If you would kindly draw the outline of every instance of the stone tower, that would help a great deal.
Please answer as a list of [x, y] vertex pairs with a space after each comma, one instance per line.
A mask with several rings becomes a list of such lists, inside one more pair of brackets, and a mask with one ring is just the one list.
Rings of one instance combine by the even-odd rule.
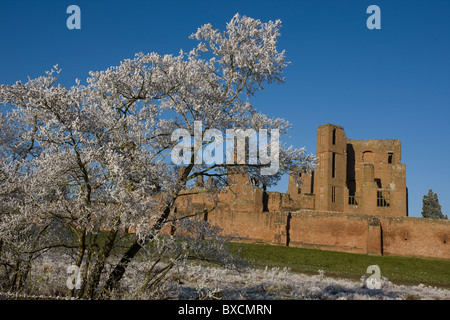
[[347, 140], [343, 127], [330, 124], [326, 124], [319, 127], [317, 131], [317, 141], [316, 156], [318, 159], [314, 181], [316, 197], [316, 210], [327, 211], [336, 211], [343, 212], [345, 204], [344, 197], [346, 185], [347, 145]]
[[405, 165], [401, 163], [401, 142], [397, 139], [380, 140], [376, 139], [364, 140], [347, 139], [343, 126], [330, 124], [318, 126], [316, 156], [318, 160], [315, 170], [307, 173], [299, 173], [301, 184], [297, 185], [294, 178], [290, 176], [289, 181], [288, 194], [298, 208], [328, 211], [399, 217], [407, 216], [407, 194]]

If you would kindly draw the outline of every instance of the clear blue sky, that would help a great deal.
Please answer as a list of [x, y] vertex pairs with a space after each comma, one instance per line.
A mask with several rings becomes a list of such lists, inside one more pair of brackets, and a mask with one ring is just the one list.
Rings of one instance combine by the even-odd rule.
[[[268, 115], [286, 117], [293, 125], [290, 143], [298, 147], [305, 146], [310, 153], [315, 153], [317, 126], [327, 123], [342, 125], [348, 137], [355, 139], [382, 139], [397, 138], [402, 141], [402, 162], [406, 163], [410, 216], [421, 216], [422, 197], [431, 188], [437, 192], [445, 214], [450, 215], [450, 128], [449, 124], [450, 90], [450, 0], [389, 1], [383, 0], [356, 0], [254, 1], [242, 0], [213, 1], [135, 1], [131, 0], [85, 1], [38, 1], [2, 0], [0, 12], [0, 84], [8, 84], [39, 76], [56, 64], [62, 68], [61, 83], [67, 86], [73, 85], [75, 78], [86, 80], [89, 70], [102, 70], [127, 58], [132, 58], [136, 52], [178, 53], [180, 49], [187, 51], [196, 44], [187, 37], [203, 24], [210, 23], [222, 29], [236, 12], [264, 21], [281, 19], [284, 23], [278, 48], [286, 49], [287, 57], [292, 63], [285, 72], [286, 84], [269, 87], [251, 102]], [[70, 30], [66, 28], [67, 6], [75, 4], [81, 8], [81, 30]], [[366, 28], [367, 8], [372, 3], [381, 8], [381, 30], [370, 30]], [[285, 178], [279, 185], [280, 191], [287, 191], [287, 182]]]

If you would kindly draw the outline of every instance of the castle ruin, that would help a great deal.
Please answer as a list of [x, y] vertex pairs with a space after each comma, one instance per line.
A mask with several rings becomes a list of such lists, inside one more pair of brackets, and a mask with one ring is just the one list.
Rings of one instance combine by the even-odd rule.
[[[204, 219], [223, 228], [225, 232], [239, 234], [243, 241], [377, 255], [391, 255], [446, 259], [450, 259], [450, 246], [447, 242], [450, 232], [450, 221], [408, 217], [408, 194], [406, 184], [406, 167], [401, 162], [401, 140], [355, 140], [347, 138], [343, 127], [331, 124], [326, 124], [318, 127], [316, 155], [318, 161], [315, 169], [309, 172], [300, 172], [297, 180], [290, 175], [287, 193], [273, 192], [247, 184], [248, 177], [237, 174], [228, 174], [232, 186], [218, 194], [218, 204], [213, 211], [205, 215]], [[203, 193], [190, 190], [188, 195], [177, 200], [177, 211], [186, 214], [196, 211], [201, 212], [213, 206], [211, 199]], [[200, 183], [195, 189], [202, 188]]]
[[298, 204], [298, 208], [349, 213], [366, 214], [381, 216], [400, 217], [407, 216], [407, 195], [405, 165], [401, 163], [401, 142], [397, 140], [357, 140], [347, 139], [343, 127], [330, 124], [319, 126], [317, 133], [317, 154], [318, 162], [316, 170], [306, 173], [299, 173], [301, 184], [297, 185], [294, 178], [290, 175], [288, 194]]

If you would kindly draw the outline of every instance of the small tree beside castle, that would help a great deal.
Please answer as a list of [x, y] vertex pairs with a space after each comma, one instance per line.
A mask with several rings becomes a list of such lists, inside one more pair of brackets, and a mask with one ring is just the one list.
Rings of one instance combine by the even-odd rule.
[[423, 198], [422, 216], [425, 218], [438, 219], [448, 219], [447, 215], [442, 214], [441, 207], [440, 203], [439, 202], [437, 193], [433, 192], [432, 189], [429, 189], [428, 194], [424, 195]]

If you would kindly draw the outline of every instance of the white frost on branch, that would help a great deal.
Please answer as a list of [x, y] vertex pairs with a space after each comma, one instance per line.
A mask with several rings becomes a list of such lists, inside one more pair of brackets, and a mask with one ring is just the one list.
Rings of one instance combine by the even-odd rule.
[[[66, 88], [57, 83], [61, 69], [56, 65], [43, 76], [20, 83], [0, 86], [0, 105], [6, 108], [0, 116], [0, 234], [4, 252], [1, 259], [14, 260], [29, 266], [36, 253], [56, 247], [74, 249], [79, 263], [90, 253], [93, 260], [91, 274], [104, 272], [104, 265], [115, 243], [116, 232], [135, 231], [145, 245], [146, 240], [157, 234], [166, 222], [180, 192], [186, 183], [200, 176], [217, 178], [209, 192], [214, 193], [224, 184], [227, 165], [188, 165], [180, 175], [180, 167], [173, 164], [168, 156], [175, 142], [171, 141], [171, 133], [176, 129], [186, 129], [193, 135], [194, 121], [201, 121], [204, 129], [216, 129], [224, 132], [231, 128], [276, 129], [284, 136], [291, 125], [284, 119], [272, 118], [259, 112], [250, 102], [250, 98], [267, 84], [284, 82], [282, 72], [289, 63], [285, 59], [285, 51], [278, 52], [277, 39], [280, 35], [281, 21], [263, 23], [252, 18], [236, 14], [222, 33], [208, 24], [201, 27], [190, 37], [199, 41], [198, 45], [188, 53], [182, 51], [177, 55], [139, 54], [103, 71], [91, 72], [85, 86], [76, 78], [74, 87]], [[302, 149], [285, 147], [280, 150], [280, 170], [273, 176], [261, 176], [258, 167], [243, 165], [233, 169], [250, 175], [250, 179], [260, 185], [270, 186], [278, 181], [282, 175], [297, 167], [309, 168], [315, 160]], [[105, 242], [91, 243], [102, 231], [110, 232], [110, 246]], [[99, 283], [94, 277], [91, 284], [96, 287]]]

